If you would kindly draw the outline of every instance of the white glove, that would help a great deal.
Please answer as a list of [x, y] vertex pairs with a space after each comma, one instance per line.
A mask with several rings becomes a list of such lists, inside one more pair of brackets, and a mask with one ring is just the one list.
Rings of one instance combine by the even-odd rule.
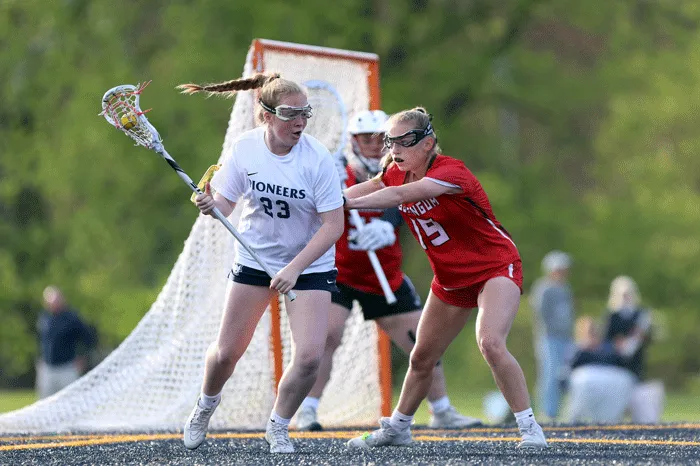
[[348, 177], [346, 169], [347, 161], [343, 154], [338, 156], [334, 157], [336, 167], [341, 185], [344, 185]]
[[350, 244], [350, 248], [354, 250], [377, 250], [394, 244], [396, 240], [396, 236], [394, 227], [390, 222], [379, 219], [372, 219], [370, 223], [366, 224], [361, 230], [352, 230], [349, 235]]

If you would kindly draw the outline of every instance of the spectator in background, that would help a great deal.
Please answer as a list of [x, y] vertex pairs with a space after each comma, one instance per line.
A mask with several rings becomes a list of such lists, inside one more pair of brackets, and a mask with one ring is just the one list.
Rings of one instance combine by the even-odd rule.
[[659, 423], [663, 411], [664, 391], [663, 383], [659, 381], [644, 381], [644, 374], [646, 358], [646, 350], [651, 339], [651, 315], [649, 311], [641, 306], [641, 299], [637, 284], [633, 279], [627, 276], [618, 276], [611, 283], [608, 304], [608, 310], [605, 340], [611, 343], [615, 348], [619, 355], [625, 359], [627, 368], [634, 374], [636, 381], [629, 408], [633, 423]]
[[549, 252], [543, 259], [542, 265], [545, 276], [536, 281], [531, 291], [530, 300], [534, 313], [535, 352], [537, 361], [537, 389], [540, 411], [551, 420], [555, 420], [559, 412], [560, 401], [562, 396], [562, 381], [568, 373], [569, 359], [573, 350], [572, 328], [574, 315], [572, 294], [568, 281], [571, 260], [568, 254], [557, 250]]
[[36, 385], [39, 398], [45, 398], [59, 391], [79, 378], [85, 367], [77, 355], [78, 345], [82, 343], [89, 348], [95, 346], [96, 340], [94, 332], [85, 324], [81, 320], [75, 311], [69, 308], [61, 291], [56, 286], [49, 286], [43, 291], [44, 307], [37, 322], [40, 344], [40, 357], [37, 364]]
[[576, 340], [577, 350], [571, 364], [572, 369], [569, 380], [568, 422], [575, 423], [589, 422], [594, 424], [617, 423], [622, 421], [637, 378], [627, 367], [628, 361], [616, 351], [612, 343], [603, 340], [599, 325], [590, 317], [582, 317], [576, 320]]

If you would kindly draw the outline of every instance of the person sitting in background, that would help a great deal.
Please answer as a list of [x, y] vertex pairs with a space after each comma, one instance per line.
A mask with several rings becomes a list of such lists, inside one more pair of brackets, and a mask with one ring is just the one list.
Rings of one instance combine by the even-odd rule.
[[636, 381], [635, 375], [627, 368], [628, 361], [618, 353], [610, 342], [603, 340], [600, 328], [590, 316], [578, 318], [575, 327], [577, 351], [573, 357], [569, 379], [568, 422], [575, 423], [591, 422], [595, 424], [618, 423], [622, 421]]
[[551, 251], [542, 259], [542, 268], [546, 275], [537, 280], [533, 286], [530, 299], [535, 318], [535, 353], [537, 361], [537, 388], [539, 408], [545, 416], [552, 420], [558, 416], [562, 391], [562, 379], [568, 372], [568, 364], [573, 348], [572, 332], [574, 311], [572, 292], [567, 280], [571, 263], [569, 255], [560, 251]]
[[40, 315], [37, 324], [40, 343], [40, 357], [37, 364], [36, 385], [39, 398], [44, 398], [54, 394], [78, 379], [85, 368], [77, 354], [78, 345], [82, 343], [89, 348], [93, 347], [96, 342], [95, 333], [81, 320], [76, 312], [69, 308], [61, 291], [56, 286], [47, 286], [43, 292], [43, 296], [45, 308]]
[[605, 339], [615, 346], [617, 351], [626, 361], [626, 367], [634, 374], [636, 383], [628, 409], [634, 423], [659, 423], [663, 411], [664, 393], [663, 383], [659, 381], [644, 381], [644, 375], [647, 347], [651, 340], [651, 315], [649, 311], [641, 306], [641, 298], [637, 284], [630, 276], [618, 276], [611, 283], [608, 305], [608, 309]]

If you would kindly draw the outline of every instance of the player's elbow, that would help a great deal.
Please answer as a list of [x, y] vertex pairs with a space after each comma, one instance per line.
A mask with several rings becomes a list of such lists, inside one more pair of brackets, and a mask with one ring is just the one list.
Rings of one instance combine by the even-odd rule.
[[333, 239], [334, 243], [338, 241], [341, 237], [343, 235], [345, 224], [344, 226], [344, 221], [339, 221], [341, 222], [334, 222], [329, 226], [331, 226], [329, 234]]
[[403, 203], [410, 202], [409, 197], [407, 192], [399, 187], [390, 187], [386, 189], [385, 195], [384, 197], [386, 204], [389, 204], [389, 207], [396, 207]]
[[344, 232], [345, 224], [344, 212], [342, 206], [322, 216], [323, 218], [323, 224], [326, 230], [327, 237], [332, 240], [334, 244], [338, 241]]

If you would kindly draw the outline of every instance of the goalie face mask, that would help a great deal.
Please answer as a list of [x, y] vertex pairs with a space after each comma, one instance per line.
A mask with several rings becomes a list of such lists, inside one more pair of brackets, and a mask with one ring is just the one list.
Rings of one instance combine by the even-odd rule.
[[295, 107], [287, 105], [280, 105], [274, 108], [267, 105], [263, 102], [259, 101], [264, 110], [275, 115], [282, 121], [290, 121], [295, 119], [299, 116], [307, 120], [313, 116], [313, 113], [311, 105], [307, 105], [303, 107]]

